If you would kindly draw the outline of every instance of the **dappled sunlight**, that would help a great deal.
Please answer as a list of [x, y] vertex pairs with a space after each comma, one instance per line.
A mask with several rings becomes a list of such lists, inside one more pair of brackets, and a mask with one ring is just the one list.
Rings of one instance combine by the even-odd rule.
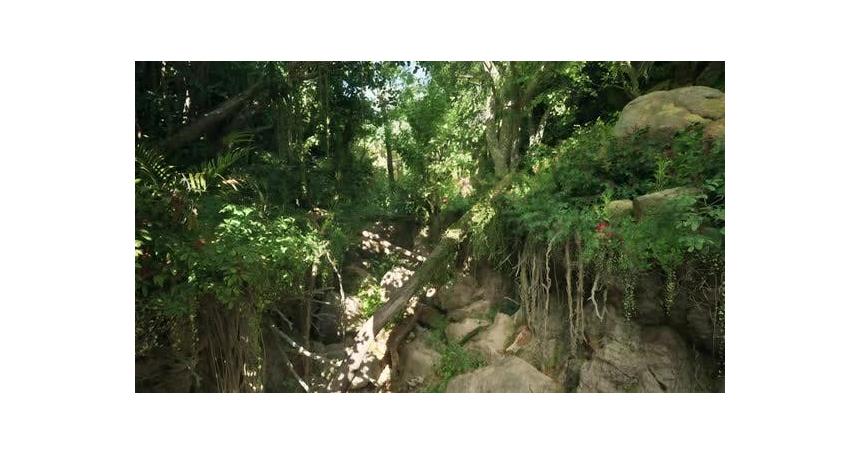
[[[229, 392], [547, 391], [588, 389], [633, 390], [633, 378], [646, 378], [638, 387], [650, 390], [688, 390], [686, 376], [669, 377], [687, 367], [683, 359], [715, 358], [712, 365], [694, 370], [721, 380], [724, 356], [724, 65], [720, 62], [173, 62], [135, 62], [135, 338], [138, 390]], [[632, 326], [630, 356], [613, 356], [625, 340], [611, 338]]]
[[380, 283], [384, 288], [391, 290], [401, 288], [404, 284], [414, 273], [413, 271], [404, 267], [398, 266], [393, 269], [385, 273]]

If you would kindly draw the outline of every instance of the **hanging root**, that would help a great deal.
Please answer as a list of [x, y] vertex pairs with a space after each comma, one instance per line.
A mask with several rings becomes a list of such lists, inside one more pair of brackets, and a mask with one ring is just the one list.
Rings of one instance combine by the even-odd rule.
[[579, 233], [575, 231], [574, 238], [576, 247], [577, 261], [577, 291], [576, 314], [574, 320], [575, 325], [574, 330], [577, 342], [585, 342], [584, 325], [584, 265], [581, 237]]
[[568, 308], [569, 338], [571, 346], [571, 352], [576, 353], [577, 343], [574, 307], [573, 290], [572, 267], [570, 252], [570, 239], [565, 244], [565, 263], [566, 293]]
[[552, 281], [550, 277], [550, 266], [549, 262], [551, 253], [552, 243], [551, 240], [546, 249], [544, 265], [544, 281], [542, 284], [544, 295], [543, 322], [543, 335], [540, 341], [547, 340], [547, 331], [549, 323], [549, 314], [550, 290]]
[[[520, 300], [525, 316], [527, 327], [533, 331], [538, 328], [545, 333], [548, 321], [548, 315], [551, 283], [549, 261], [551, 254], [551, 246], [547, 246], [546, 251], [540, 252], [534, 242], [527, 240], [519, 255], [519, 260], [515, 269], [519, 279], [519, 292]], [[539, 259], [543, 255], [543, 260]]]
[[603, 298], [604, 309], [602, 315], [599, 308], [601, 303], [596, 299], [595, 294], [597, 290], [600, 286], [600, 272], [598, 271], [595, 276], [588, 301], [591, 302], [595, 313], [598, 319], [602, 321], [606, 311], [605, 307], [606, 303], [606, 298], [607, 290], [604, 287]]

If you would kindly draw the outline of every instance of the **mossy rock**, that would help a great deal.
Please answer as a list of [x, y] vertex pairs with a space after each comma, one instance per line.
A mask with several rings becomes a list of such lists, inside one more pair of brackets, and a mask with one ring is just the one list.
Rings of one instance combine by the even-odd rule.
[[657, 212], [665, 208], [669, 202], [683, 196], [698, 196], [702, 191], [692, 187], [676, 187], [643, 195], [636, 198], [632, 201], [632, 207], [637, 219], [641, 219], [645, 215]]
[[706, 139], [722, 139], [724, 135], [725, 97], [723, 92], [714, 88], [701, 86], [692, 86], [668, 90], [660, 90], [638, 97], [625, 106], [612, 132], [618, 137], [629, 137], [645, 129], [649, 137], [669, 140], [677, 133], [686, 129], [694, 124], [701, 124], [704, 128], [703, 132]]
[[615, 200], [608, 203], [606, 209], [607, 218], [611, 220], [618, 220], [632, 215], [634, 207], [633, 200], [626, 199], [622, 200]]

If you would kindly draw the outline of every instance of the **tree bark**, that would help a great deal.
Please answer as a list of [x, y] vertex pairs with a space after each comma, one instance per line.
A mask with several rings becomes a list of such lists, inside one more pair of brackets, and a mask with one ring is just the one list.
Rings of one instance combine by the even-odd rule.
[[485, 77], [490, 87], [490, 92], [486, 101], [483, 114], [488, 152], [493, 162], [495, 174], [500, 178], [515, 168], [519, 160], [520, 137], [527, 122], [523, 122], [528, 116], [527, 108], [537, 94], [545, 75], [546, 64], [542, 64], [524, 85], [520, 72], [523, 70], [512, 61], [506, 69], [488, 61], [482, 64]]

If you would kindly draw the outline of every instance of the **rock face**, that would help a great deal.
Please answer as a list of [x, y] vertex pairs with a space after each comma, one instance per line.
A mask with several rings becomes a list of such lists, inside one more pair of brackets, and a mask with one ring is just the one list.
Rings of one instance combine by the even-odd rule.
[[497, 393], [514, 392], [562, 392], [560, 385], [525, 361], [517, 357], [510, 356], [501, 358], [493, 364], [453, 378], [448, 384], [446, 392], [451, 393], [472, 393], [493, 392]]
[[650, 135], [664, 138], [669, 137], [695, 123], [703, 124], [705, 136], [709, 138], [724, 138], [724, 106], [725, 96], [720, 90], [702, 86], [691, 86], [665, 91], [657, 91], [638, 97], [625, 106], [614, 129], [614, 134], [620, 137], [629, 136], [642, 129], [648, 129]]
[[[636, 309], [635, 322], [643, 326], [668, 325], [683, 335], [689, 341], [695, 344], [697, 348], [712, 354], [714, 349], [714, 322], [712, 316], [714, 301], [709, 301], [696, 304], [692, 302], [687, 290], [681, 287], [672, 307], [668, 315], [663, 306], [666, 286], [665, 279], [660, 271], [652, 270], [641, 275], [637, 281], [635, 294]], [[619, 283], [611, 283], [608, 295], [608, 303], [617, 308], [623, 307], [623, 285]]]
[[581, 367], [578, 392], [708, 392], [711, 387], [707, 379], [709, 375], [682, 337], [673, 329], [667, 326], [641, 327], [637, 324], [623, 319], [613, 307], [608, 307], [604, 322], [605, 331], [601, 339], [590, 341], [598, 346], [592, 358]]

